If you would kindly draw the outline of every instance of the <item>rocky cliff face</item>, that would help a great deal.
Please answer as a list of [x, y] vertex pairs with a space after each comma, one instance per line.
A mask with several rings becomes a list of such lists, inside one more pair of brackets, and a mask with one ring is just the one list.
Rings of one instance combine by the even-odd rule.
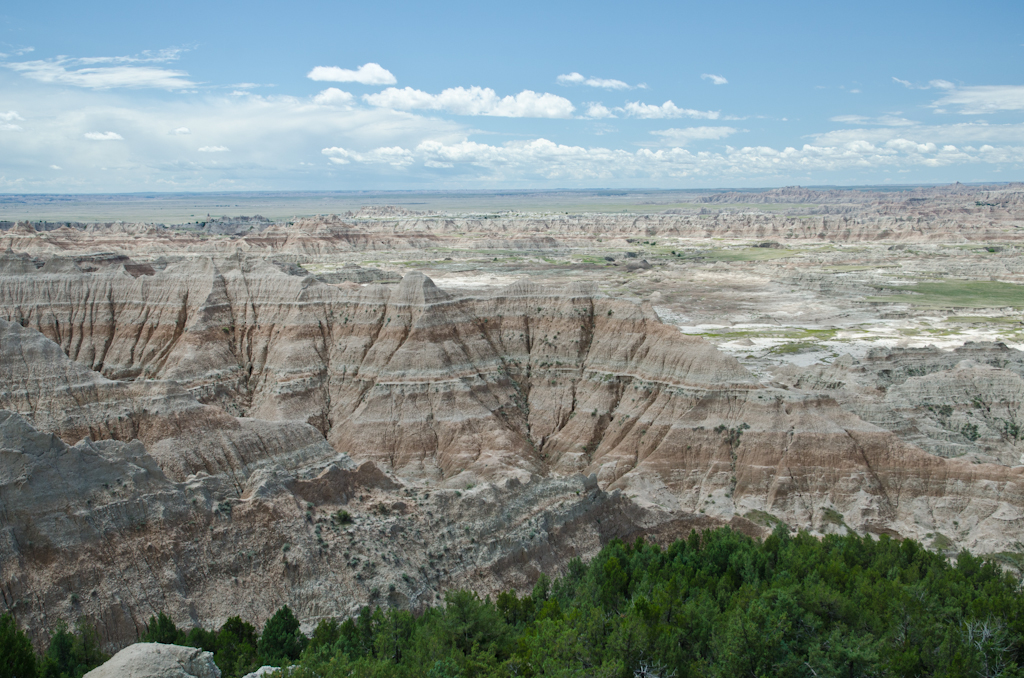
[[[820, 526], [824, 509], [838, 510], [852, 527], [886, 529], [907, 518], [900, 510], [904, 477], [920, 472], [917, 495], [940, 497], [949, 493], [935, 475], [950, 474], [969, 484], [979, 477], [1004, 478], [1013, 497], [1016, 472], [939, 460], [843, 410], [828, 396], [764, 388], [732, 358], [660, 321], [649, 307], [607, 298], [579, 285], [553, 291], [523, 282], [487, 296], [451, 296], [420, 274], [409, 274], [398, 286], [329, 286], [308, 277], [290, 276], [265, 263], [237, 258], [176, 264], [153, 275], [134, 277], [112, 266], [91, 274], [33, 269], [0, 278], [0, 302], [7, 316], [48, 336], [80, 365], [125, 382], [102, 388], [164, 390], [169, 410], [179, 410], [201, 430], [232, 427], [234, 421], [305, 422], [320, 431], [337, 451], [374, 462], [410, 481], [454, 487], [509, 478], [595, 473], [603, 486], [621, 487], [664, 507], [724, 516], [752, 511], [775, 512], [794, 523]], [[85, 433], [122, 439], [140, 438], [155, 450], [166, 433], [153, 434], [143, 425], [86, 429], [52, 421], [36, 411], [62, 409], [42, 398], [39, 405], [11, 406], [71, 442]], [[163, 466], [177, 477], [196, 467], [168, 456]], [[115, 396], [88, 396], [106, 412]], [[248, 418], [236, 421], [213, 404]], [[192, 395], [189, 406], [169, 404]]]
[[920, 447], [939, 456], [1016, 466], [1024, 465], [1024, 354], [1001, 343], [968, 343], [952, 351], [944, 351], [933, 347], [914, 349], [878, 349], [858, 361], [847, 354], [830, 364], [804, 368], [787, 367], [779, 370], [775, 376], [781, 382], [801, 390], [829, 394], [846, 409]]
[[[825, 390], [764, 387], [734, 359], [660, 321], [650, 307], [609, 298], [579, 283], [555, 290], [521, 282], [492, 294], [453, 296], [420, 274], [409, 274], [397, 285], [328, 285], [237, 254], [130, 272], [121, 261], [86, 271], [75, 262], [50, 260], [40, 266], [11, 255], [0, 262], [0, 402], [5, 476], [0, 479], [6, 546], [0, 555], [5, 599], [35, 619], [84, 613], [100, 621], [109, 639], [131, 639], [141, 620], [159, 608], [210, 626], [237, 612], [259, 621], [286, 601], [306, 620], [348, 612], [344, 606], [370, 600], [408, 606], [422, 605], [450, 584], [483, 589], [526, 584], [538, 568], [556, 568], [572, 555], [587, 555], [612, 536], [675, 535], [694, 526], [731, 523], [754, 533], [775, 519], [822, 533], [849, 529], [943, 539], [984, 552], [1005, 550], [1024, 537], [1024, 469], [933, 455], [845, 409]], [[354, 527], [330, 517], [343, 506], [359, 515]]]

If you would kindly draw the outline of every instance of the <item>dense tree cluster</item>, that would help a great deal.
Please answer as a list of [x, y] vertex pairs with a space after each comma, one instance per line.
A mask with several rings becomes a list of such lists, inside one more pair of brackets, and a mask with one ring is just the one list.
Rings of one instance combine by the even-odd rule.
[[761, 543], [727, 529], [691, 535], [665, 549], [639, 541], [630, 545], [615, 540], [587, 565], [575, 559], [565, 576], [551, 583], [544, 577], [526, 598], [507, 591], [491, 601], [462, 590], [448, 594], [445, 605], [416, 617], [405, 611], [364, 610], [356, 619], [320, 623], [293, 677], [399, 676], [436, 678], [462, 676], [716, 676], [724, 678], [860, 676], [1020, 676], [1024, 655], [1024, 600], [1018, 579], [997, 566], [962, 551], [954, 565], [911, 540], [851, 536], [816, 538], [803, 534], [793, 537], [782, 527]]
[[85, 673], [106, 661], [110, 657], [101, 651], [98, 635], [92, 627], [82, 621], [72, 631], [63, 623], [58, 624], [51, 635], [47, 651], [41, 656], [37, 657], [26, 634], [18, 628], [11, 614], [4, 614], [0, 619], [0, 678], [81, 678]]
[[[961, 551], [954, 564], [914, 542], [880, 537], [791, 535], [781, 527], [762, 543], [727, 529], [692, 534], [664, 549], [652, 544], [612, 541], [588, 565], [574, 559], [564, 576], [554, 581], [542, 576], [529, 596], [505, 591], [492, 600], [468, 591], [448, 592], [444, 604], [415, 615], [407, 611], [364, 608], [355, 618], [322, 620], [307, 639], [290, 609], [283, 607], [267, 623], [259, 636], [253, 626], [233, 617], [218, 631], [181, 631], [163, 614], [151, 619], [144, 640], [179, 643], [208, 649], [226, 677], [237, 677], [261, 664], [293, 665], [292, 678], [384, 677], [447, 678], [478, 676], [738, 677], [975, 676], [986, 678], [1024, 676], [1024, 597], [1019, 579], [993, 563]], [[36, 658], [9, 616], [0, 623], [3, 656]]]

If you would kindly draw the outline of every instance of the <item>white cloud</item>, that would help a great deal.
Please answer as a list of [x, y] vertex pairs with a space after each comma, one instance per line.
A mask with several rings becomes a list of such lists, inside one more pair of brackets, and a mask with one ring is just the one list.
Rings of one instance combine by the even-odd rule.
[[619, 90], [633, 88], [625, 82], [616, 79], [588, 78], [583, 84], [593, 87], [599, 88]]
[[204, 146], [197, 149], [199, 152], [210, 153], [215, 153], [228, 152], [230, 149], [224, 146]]
[[317, 94], [314, 98], [314, 102], [320, 105], [331, 106], [345, 106], [351, 104], [355, 97], [350, 93], [331, 86]]
[[354, 70], [322, 66], [315, 67], [307, 74], [307, 78], [316, 81], [345, 82], [354, 82], [366, 85], [386, 85], [395, 84], [397, 80], [393, 74], [376, 63], [371, 62], [365, 64]]
[[586, 117], [596, 119], [613, 118], [618, 117], [605, 106], [599, 103], [592, 103], [587, 108]]
[[874, 118], [857, 115], [841, 115], [830, 118], [830, 121], [849, 124], [866, 125], [907, 126], [919, 124], [914, 121], [899, 117], [898, 115], [885, 115]]
[[[740, 149], [723, 145], [736, 135], [711, 126], [737, 123], [689, 119], [657, 121], [643, 129], [671, 126], [685, 131], [647, 136], [649, 147], [624, 147], [605, 139], [590, 148], [530, 137], [530, 141], [477, 143], [467, 124], [481, 119], [454, 121], [447, 116], [358, 105], [332, 107], [317, 103], [316, 97], [262, 96], [231, 97], [222, 88], [194, 96], [167, 97], [158, 92], [131, 94], [48, 86], [17, 77], [14, 86], [4, 90], [4, 106], [29, 122], [4, 116], [32, 132], [2, 133], [2, 189], [23, 192], [82, 192], [295, 189], [327, 189], [341, 185], [357, 188], [466, 187], [637, 185], [652, 186], [710, 185], [879, 182], [882, 170], [916, 172], [905, 178], [911, 181], [952, 180], [965, 177], [990, 178], [1018, 167], [1024, 154], [1024, 122], [1018, 125], [988, 125], [976, 122], [944, 126], [897, 123], [902, 113], [832, 122], [819, 134], [789, 148], [751, 145]], [[102, 134], [112, 129], [132, 143], [86, 142], [85, 133]], [[680, 115], [675, 105], [655, 107], [660, 115]], [[197, 152], [197, 147], [230, 147], [231, 152]], [[586, 102], [572, 115], [581, 115], [601, 104]], [[609, 107], [603, 110], [623, 118], [627, 111]], [[599, 129], [603, 122], [592, 118], [586, 127]], [[183, 128], [191, 130], [187, 137], [168, 132]], [[942, 176], [930, 172], [932, 167], [949, 168]], [[695, 111], [696, 115], [707, 118], [718, 113]], [[956, 91], [935, 91], [935, 99]], [[59, 172], [48, 167], [53, 163], [66, 168]]]
[[994, 162], [1014, 162], [1021, 149], [984, 147], [977, 149], [917, 142], [901, 138], [879, 145], [863, 140], [856, 140], [834, 146], [805, 145], [800, 148], [788, 147], [780, 150], [763, 146], [736, 148], [727, 146], [724, 153], [694, 153], [679, 147], [659, 150], [642, 149], [632, 153], [626, 150], [562, 145], [542, 138], [529, 141], [516, 141], [496, 146], [465, 140], [450, 144], [439, 141], [424, 141], [412, 149], [396, 147], [382, 148], [364, 153], [355, 153], [342, 148], [326, 148], [322, 152], [338, 164], [356, 163], [399, 166], [406, 172], [415, 164], [433, 168], [461, 166], [486, 171], [490, 180], [510, 181], [539, 177], [551, 180], [573, 180], [584, 181], [641, 178], [730, 177], [765, 177], [856, 169], [923, 167], [941, 167], [961, 163]]
[[950, 87], [943, 87], [948, 91], [943, 97], [932, 104], [933, 107], [952, 106], [958, 106], [962, 107], [959, 112], [963, 114], [988, 114], [1000, 111], [1011, 111], [1024, 110], [1024, 86], [1005, 85], [1001, 86], [972, 86], [956, 88], [950, 83], [946, 83]]
[[[30, 123], [19, 123], [32, 132], [0, 132], [0, 174], [26, 178], [23, 190], [117, 192], [140, 190], [237, 190], [243, 186], [273, 187], [285, 190], [335, 186], [319, 150], [328, 145], [361, 150], [382, 147], [414, 147], [426, 137], [451, 142], [465, 137], [469, 130], [450, 120], [405, 112], [359, 106], [350, 109], [318, 105], [313, 97], [263, 96], [231, 97], [225, 92], [176, 97], [139, 93], [129, 97], [111, 92], [50, 87], [27, 81], [3, 91], [4, 107], [0, 111], [15, 110]], [[87, 133], [103, 133], [110, 130], [124, 137], [125, 141], [94, 141], [83, 136]], [[370, 188], [378, 184], [373, 174], [366, 174], [347, 184]], [[230, 152], [197, 152], [198, 147], [230, 147]], [[192, 133], [184, 137], [170, 133], [185, 126]], [[299, 163], [314, 159], [315, 173]], [[65, 168], [61, 173], [47, 168], [53, 162]], [[107, 167], [102, 173], [90, 168]]]
[[123, 138], [119, 133], [109, 131], [107, 132], [88, 132], [84, 134], [85, 138], [92, 140], [102, 141], [123, 140]]
[[62, 170], [62, 168], [60, 166], [53, 164], [49, 166], [51, 169], [58, 170]]
[[460, 87], [447, 89], [436, 95], [407, 87], [402, 89], [388, 88], [379, 93], [364, 95], [362, 99], [374, 106], [398, 110], [426, 109], [431, 110], [442, 110], [459, 115], [479, 115], [506, 117], [569, 118], [575, 109], [571, 102], [564, 98], [548, 93], [539, 94], [530, 90], [525, 90], [514, 96], [499, 97], [491, 88], [474, 87], [467, 88]]
[[173, 135], [183, 136], [181, 135], [189, 135], [192, 133], [188, 127], [179, 127], [172, 131]]
[[898, 78], [893, 75], [892, 80], [897, 83], [900, 84], [909, 89], [915, 89], [926, 90], [934, 88], [939, 89], [953, 89], [956, 87], [954, 83], [940, 79], [934, 79], [925, 85], [918, 85], [910, 81]]
[[714, 85], [721, 85], [728, 84], [728, 80], [724, 77], [719, 75], [705, 73], [701, 75], [702, 80], [703, 79], [711, 80]]
[[24, 119], [15, 111], [9, 111], [5, 112], [0, 112], [0, 131], [21, 131], [22, 127], [14, 123], [14, 121], [23, 121]]
[[917, 124], [909, 126], [847, 129], [832, 131], [808, 136], [815, 145], [842, 145], [858, 140], [862, 140], [877, 144], [884, 144], [892, 140], [903, 138], [910, 138], [939, 145], [956, 144], [995, 143], [1024, 144], [1024, 123], [997, 125], [982, 123], [960, 123], [947, 125], [923, 125]]
[[617, 90], [622, 90], [638, 88], [647, 88], [643, 84], [632, 86], [622, 80], [592, 77], [586, 77], [579, 73], [574, 72], [572, 73], [559, 75], [556, 79], [557, 83], [563, 85], [576, 85], [581, 84], [592, 87], [599, 88]]
[[414, 163], [414, 156], [413, 152], [398, 146], [378, 148], [362, 154], [339, 147], [326, 148], [321, 151], [323, 155], [327, 156], [332, 163], [342, 165], [348, 164], [353, 161], [371, 164], [386, 164], [396, 167], [405, 167]]
[[23, 48], [17, 49], [12, 52], [8, 53], [4, 53], [0, 52], [0, 59], [7, 58], [13, 56], [20, 56], [24, 54], [29, 53], [34, 51], [34, 47], [27, 47]]
[[739, 132], [735, 128], [724, 126], [702, 126], [686, 128], [674, 128], [652, 131], [651, 134], [661, 137], [664, 144], [675, 146], [684, 146], [695, 140], [716, 140], [725, 138]]
[[152, 88], [178, 90], [194, 87], [196, 83], [188, 79], [188, 73], [150, 65], [132, 65], [164, 62], [176, 60], [183, 49], [170, 49], [154, 53], [144, 52], [142, 56], [99, 57], [77, 58], [64, 57], [18, 62], [5, 62], [0, 65], [19, 73], [30, 79], [49, 84], [60, 84], [92, 89], [131, 88]]
[[670, 99], [660, 106], [638, 102], [627, 103], [623, 109], [628, 116], [644, 119], [658, 119], [688, 117], [693, 118], [714, 120], [719, 118], [720, 112], [716, 111], [702, 111], [691, 109], [680, 109]]

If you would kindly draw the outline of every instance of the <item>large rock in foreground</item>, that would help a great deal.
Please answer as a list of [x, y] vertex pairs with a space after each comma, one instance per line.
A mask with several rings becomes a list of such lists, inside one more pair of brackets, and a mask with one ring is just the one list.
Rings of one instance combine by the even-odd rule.
[[123, 649], [101, 666], [85, 674], [85, 678], [221, 678], [221, 672], [214, 662], [212, 653], [195, 648], [155, 643], [138, 643]]

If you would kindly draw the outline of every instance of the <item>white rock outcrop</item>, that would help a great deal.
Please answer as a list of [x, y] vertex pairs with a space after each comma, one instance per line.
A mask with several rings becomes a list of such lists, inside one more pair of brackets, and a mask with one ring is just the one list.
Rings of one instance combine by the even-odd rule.
[[221, 672], [214, 663], [213, 654], [197, 648], [155, 643], [137, 643], [122, 650], [101, 666], [85, 674], [86, 678], [221, 678]]

